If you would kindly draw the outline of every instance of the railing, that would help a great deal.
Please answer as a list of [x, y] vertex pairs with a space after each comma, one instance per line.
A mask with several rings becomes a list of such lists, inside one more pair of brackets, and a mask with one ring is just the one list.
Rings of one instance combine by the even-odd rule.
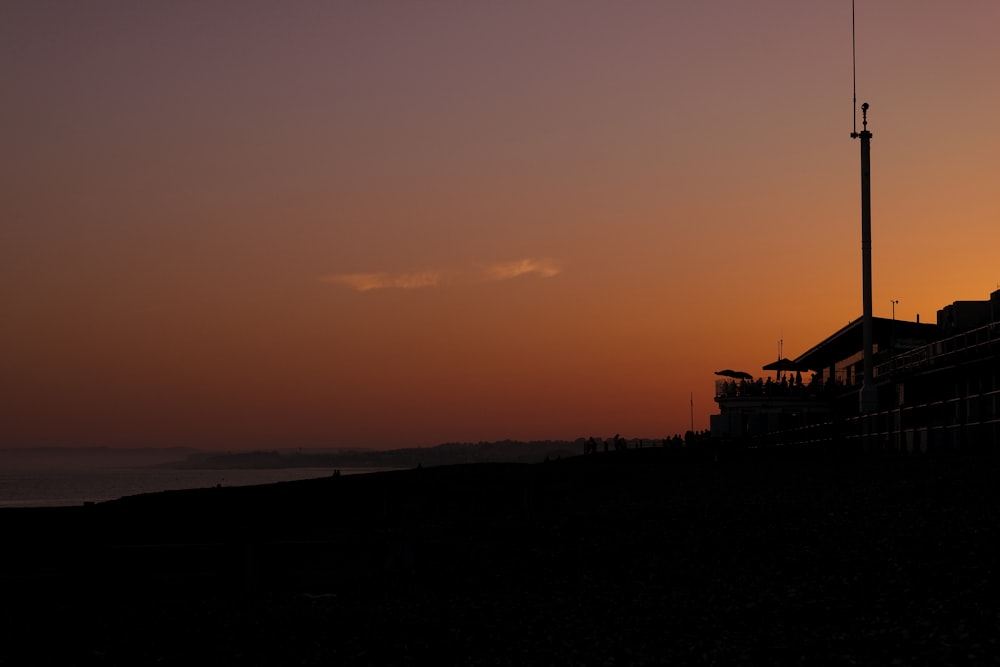
[[750, 436], [743, 441], [749, 447], [779, 447], [831, 445], [859, 451], [893, 453], [912, 453], [951, 450], [995, 450], [1000, 444], [1000, 388], [963, 397], [932, 400], [862, 415], [839, 415], [830, 420]]
[[808, 383], [793, 382], [755, 381], [734, 382], [721, 380], [715, 380], [715, 399], [724, 398], [730, 399], [735, 398], [789, 397], [814, 398], [823, 395], [836, 394], [850, 385], [840, 380], [831, 381], [826, 383], [815, 381]]
[[957, 363], [967, 357], [980, 354], [991, 346], [1000, 346], [1000, 323], [994, 322], [984, 326], [947, 338], [934, 342], [898, 355], [876, 366], [876, 376], [882, 376], [895, 372], [920, 370], [925, 367], [947, 365]]

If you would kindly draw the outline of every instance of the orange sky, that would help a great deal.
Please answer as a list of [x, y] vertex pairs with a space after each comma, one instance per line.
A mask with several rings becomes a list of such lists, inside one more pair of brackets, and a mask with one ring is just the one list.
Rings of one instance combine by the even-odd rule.
[[[2, 179], [0, 198], [0, 445], [179, 445], [225, 448], [430, 445], [448, 441], [671, 435], [690, 428], [690, 395], [698, 430], [708, 426], [716, 370], [726, 367], [758, 373], [784, 340], [785, 356], [796, 356], [861, 313], [858, 143], [851, 140], [851, 3], [800, 0], [612, 3], [586, 1], [539, 3], [11, 2], [0, 8]], [[1000, 2], [858, 1], [857, 13], [858, 101], [872, 104], [874, 315], [915, 318], [933, 322], [938, 308], [957, 299], [986, 299], [1000, 281], [999, 116]]]

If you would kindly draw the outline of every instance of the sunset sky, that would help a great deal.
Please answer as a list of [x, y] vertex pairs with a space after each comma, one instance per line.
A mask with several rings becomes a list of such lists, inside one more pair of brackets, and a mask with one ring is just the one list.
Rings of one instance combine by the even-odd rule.
[[[429, 445], [452, 441], [626, 436], [658, 438], [690, 429], [692, 394], [696, 429], [708, 428], [716, 369], [731, 368], [756, 373], [779, 352], [793, 358], [861, 314], [859, 146], [852, 138], [851, 0], [714, 0], [499, 2], [162, 2], [13, 0], [0, 7], [2, 182], [0, 193], [0, 445], [190, 446], [223, 449]], [[857, 0], [857, 102], [871, 104], [874, 315], [913, 320], [934, 322], [937, 309], [957, 299], [986, 299], [1000, 282], [1000, 1]]]

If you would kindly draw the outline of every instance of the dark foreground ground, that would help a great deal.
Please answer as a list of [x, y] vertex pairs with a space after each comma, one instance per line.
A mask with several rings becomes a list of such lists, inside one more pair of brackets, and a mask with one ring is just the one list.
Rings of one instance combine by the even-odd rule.
[[535, 464], [473, 464], [272, 485], [157, 494], [81, 508], [0, 511], [2, 606], [0, 664], [129, 665], [500, 664], [576, 665], [691, 664], [784, 664], [943, 665], [1000, 663], [1000, 556], [1000, 467], [993, 458], [944, 456], [885, 460], [730, 456], [717, 463], [655, 450], [637, 450]]

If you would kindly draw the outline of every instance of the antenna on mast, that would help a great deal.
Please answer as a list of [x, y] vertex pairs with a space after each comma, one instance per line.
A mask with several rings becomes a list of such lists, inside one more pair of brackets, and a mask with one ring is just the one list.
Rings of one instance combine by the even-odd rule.
[[852, 0], [852, 90], [853, 112], [853, 126], [852, 137], [856, 137], [857, 133], [856, 122], [857, 111], [856, 92], [856, 63], [855, 30], [855, 2]]

